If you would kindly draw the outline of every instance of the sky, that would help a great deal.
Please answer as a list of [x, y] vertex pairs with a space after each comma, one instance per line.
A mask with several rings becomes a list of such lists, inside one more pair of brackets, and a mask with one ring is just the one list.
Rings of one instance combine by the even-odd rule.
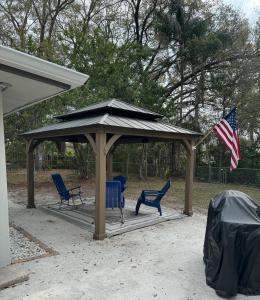
[[254, 24], [260, 16], [260, 0], [224, 0], [225, 3], [233, 5], [236, 9], [240, 9], [240, 10], [249, 20], [251, 24]]

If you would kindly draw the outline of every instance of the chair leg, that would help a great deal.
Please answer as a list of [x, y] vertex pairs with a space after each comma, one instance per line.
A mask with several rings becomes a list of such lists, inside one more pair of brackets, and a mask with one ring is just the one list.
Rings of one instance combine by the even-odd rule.
[[65, 201], [63, 197], [60, 197], [59, 210], [62, 210], [63, 204], [64, 206], [64, 201]]
[[72, 200], [73, 206], [72, 204], [72, 209], [75, 208], [73, 209], [77, 209], [77, 205], [76, 207], [74, 199], [72, 196]]
[[80, 199], [82, 205], [83, 203], [83, 201], [81, 195], [79, 193], [79, 197]]
[[124, 209], [120, 208], [121, 219], [121, 223], [124, 224], [124, 217], [123, 210]]
[[139, 198], [136, 205], [136, 215], [138, 215], [141, 204], [141, 202]]
[[158, 211], [160, 215], [161, 217], [162, 215], [162, 213], [161, 206], [158, 207]]

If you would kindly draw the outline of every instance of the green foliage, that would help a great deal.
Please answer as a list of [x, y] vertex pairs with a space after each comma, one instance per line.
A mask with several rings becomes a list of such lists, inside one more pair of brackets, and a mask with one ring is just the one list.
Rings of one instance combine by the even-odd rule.
[[[69, 92], [10, 116], [5, 119], [7, 158], [11, 160], [16, 156], [24, 157], [25, 144], [18, 134], [53, 122], [53, 116], [109, 98], [114, 97], [157, 111], [165, 115], [165, 121], [180, 125], [190, 129], [206, 131], [235, 104], [239, 105], [239, 120], [241, 135], [244, 136], [242, 149], [243, 153], [242, 167], [259, 167], [260, 125], [259, 88], [260, 72], [259, 52], [260, 38], [260, 22], [256, 23], [255, 28], [251, 28], [245, 18], [230, 6], [215, 2], [182, 0], [160, 1], [146, 0], [135, 6], [135, 1], [120, 2], [116, 1], [91, 1], [84, 3], [69, 0], [57, 1], [5, 0], [0, 3], [0, 38], [2, 43], [23, 51], [77, 70], [90, 76], [85, 86]], [[229, 153], [214, 140], [211, 152], [217, 166], [229, 166]], [[182, 171], [184, 163], [180, 148], [176, 150], [175, 169]], [[45, 144], [45, 152], [57, 155], [55, 148]], [[161, 155], [157, 146], [153, 145], [151, 150], [154, 155]], [[162, 152], [170, 162], [171, 153], [163, 148]], [[202, 148], [199, 158], [201, 163], [207, 154]], [[135, 150], [142, 151], [140, 147], [133, 147], [130, 152], [139, 155]], [[169, 168], [165, 167], [164, 173], [171, 172]], [[180, 160], [182, 166], [176, 166]]]

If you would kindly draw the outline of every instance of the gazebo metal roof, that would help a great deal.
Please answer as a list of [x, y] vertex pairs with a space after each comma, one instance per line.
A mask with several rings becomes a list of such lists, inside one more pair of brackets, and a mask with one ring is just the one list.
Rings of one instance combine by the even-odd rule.
[[48, 140], [56, 142], [89, 142], [95, 154], [96, 160], [96, 205], [95, 228], [94, 238], [102, 240], [106, 237], [105, 224], [105, 201], [106, 193], [105, 184], [106, 180], [112, 178], [112, 155], [116, 145], [122, 143], [142, 143], [164, 141], [178, 141], [183, 144], [187, 152], [186, 174], [185, 197], [184, 213], [188, 215], [192, 215], [192, 190], [194, 167], [195, 152], [193, 147], [196, 139], [200, 137], [199, 133], [172, 125], [166, 123], [161, 120], [163, 116], [159, 114], [115, 99], [111, 99], [100, 103], [88, 106], [85, 108], [55, 117], [58, 122], [54, 124], [30, 131], [23, 134], [27, 141], [27, 165], [28, 187], [28, 208], [35, 207], [34, 198], [34, 159], [33, 152], [36, 146], [44, 140]]
[[52, 138], [56, 136], [73, 133], [72, 138], [75, 142], [75, 132], [79, 134], [83, 132], [94, 130], [94, 131], [98, 128], [103, 128], [109, 133], [118, 130], [127, 130], [127, 134], [131, 133], [136, 135], [142, 130], [142, 136], [146, 134], [161, 134], [163, 138], [167, 133], [171, 138], [172, 136], [183, 138], [182, 136], [194, 138], [198, 137], [200, 134], [196, 132], [169, 124], [161, 121], [162, 115], [153, 112], [118, 100], [113, 99], [111, 100], [88, 106], [82, 109], [62, 115], [56, 117], [60, 122], [47, 126], [24, 133], [23, 136], [29, 138]]
[[110, 113], [115, 115], [126, 116], [140, 117], [144, 119], [154, 120], [157, 118], [162, 118], [162, 115], [151, 111], [147, 109], [141, 108], [131, 104], [115, 99], [109, 99], [109, 100], [90, 105], [82, 109], [70, 112], [66, 114], [62, 115], [56, 116], [57, 119], [67, 120], [89, 116], [95, 114]]

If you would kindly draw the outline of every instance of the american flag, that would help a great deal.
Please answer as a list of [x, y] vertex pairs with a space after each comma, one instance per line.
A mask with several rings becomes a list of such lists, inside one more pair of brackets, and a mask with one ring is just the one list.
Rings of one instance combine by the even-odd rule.
[[238, 132], [237, 128], [236, 107], [234, 107], [229, 113], [228, 115], [223, 118], [220, 122], [216, 124], [213, 128], [214, 131], [217, 135], [231, 152], [231, 160], [230, 171], [231, 171], [237, 168], [238, 162], [240, 159], [240, 146]]

